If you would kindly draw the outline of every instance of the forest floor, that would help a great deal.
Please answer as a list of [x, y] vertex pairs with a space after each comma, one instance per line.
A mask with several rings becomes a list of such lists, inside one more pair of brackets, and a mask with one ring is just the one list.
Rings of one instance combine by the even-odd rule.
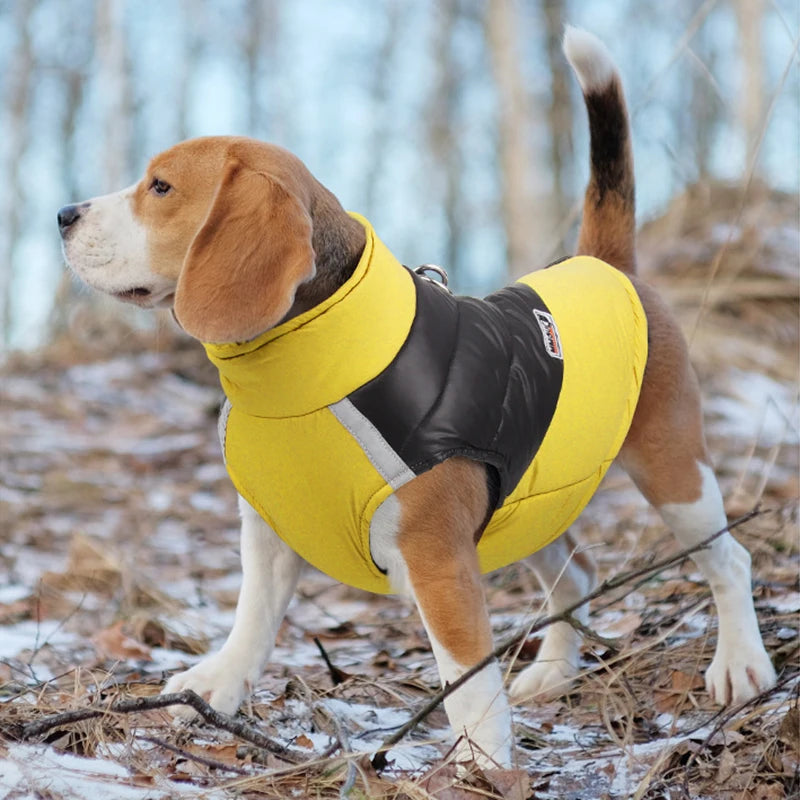
[[[569, 695], [553, 702], [521, 705], [514, 709], [518, 769], [459, 780], [443, 758], [450, 748], [445, 717], [439, 708], [389, 752], [389, 765], [378, 774], [365, 757], [439, 689], [437, 674], [418, 614], [401, 599], [368, 595], [308, 570], [279, 634], [276, 650], [254, 695], [238, 714], [285, 749], [277, 755], [213, 724], [178, 729], [164, 710], [118, 713], [52, 727], [37, 737], [25, 737], [23, 726], [61, 712], [157, 694], [167, 676], [219, 647], [231, 625], [240, 578], [235, 495], [221, 463], [214, 419], [222, 395], [200, 349], [163, 332], [156, 337], [105, 328], [96, 338], [79, 319], [72, 335], [41, 353], [11, 357], [0, 376], [0, 798], [66, 800], [105, 798], [336, 798], [352, 775], [351, 798], [592, 800], [634, 798], [777, 800], [800, 796], [800, 544], [798, 540], [798, 208], [794, 200], [754, 188], [745, 207], [736, 191], [717, 187], [687, 193], [641, 233], [642, 272], [661, 288], [681, 319], [703, 387], [708, 436], [731, 519], [758, 507], [762, 512], [734, 531], [753, 556], [754, 597], [767, 648], [780, 675], [777, 687], [742, 707], [720, 710], [708, 700], [701, 677], [713, 654], [717, 628], [709, 592], [691, 563], [672, 567], [596, 601], [589, 626], [604, 639], [586, 640], [580, 679]], [[612, 470], [574, 529], [599, 562], [601, 580], [646, 565], [678, 551], [674, 541], [621, 472]], [[516, 564], [485, 579], [497, 641], [542, 611], [544, 600], [527, 568]], [[536, 655], [537, 633], [503, 666], [514, 673]]]

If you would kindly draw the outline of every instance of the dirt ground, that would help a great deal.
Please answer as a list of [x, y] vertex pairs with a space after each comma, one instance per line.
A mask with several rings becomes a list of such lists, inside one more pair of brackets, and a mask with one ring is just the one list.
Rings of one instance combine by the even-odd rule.
[[[514, 708], [518, 769], [458, 780], [444, 758], [451, 744], [440, 708], [389, 752], [388, 766], [378, 774], [360, 754], [370, 754], [440, 687], [419, 616], [403, 600], [367, 595], [309, 570], [278, 636], [278, 646], [252, 700], [238, 715], [280, 746], [276, 754], [214, 724], [177, 729], [165, 710], [119, 713], [54, 726], [39, 736], [25, 738], [23, 726], [56, 713], [156, 695], [167, 677], [220, 645], [231, 625], [239, 583], [235, 497], [221, 462], [214, 419], [222, 395], [200, 349], [162, 326], [156, 336], [76, 319], [72, 334], [42, 353], [13, 356], [0, 373], [0, 798], [336, 798], [526, 798], [569, 800], [685, 798], [773, 800], [800, 796], [798, 454], [798, 213], [797, 201], [753, 186], [744, 206], [738, 189], [707, 187], [690, 191], [641, 233], [642, 272], [660, 286], [680, 316], [703, 387], [710, 445], [731, 519], [757, 508], [762, 512], [734, 531], [753, 556], [754, 596], [766, 645], [779, 673], [779, 686], [742, 707], [720, 710], [705, 696], [702, 675], [713, 653], [717, 630], [709, 591], [690, 562], [596, 600], [582, 656], [582, 676], [572, 693], [556, 701]], [[602, 580], [676, 553], [674, 542], [622, 473], [613, 469], [575, 528], [600, 565]], [[518, 564], [487, 577], [485, 586], [498, 642], [541, 612], [544, 601], [529, 570]], [[539, 639], [534, 635], [503, 665], [513, 674], [534, 657]]]

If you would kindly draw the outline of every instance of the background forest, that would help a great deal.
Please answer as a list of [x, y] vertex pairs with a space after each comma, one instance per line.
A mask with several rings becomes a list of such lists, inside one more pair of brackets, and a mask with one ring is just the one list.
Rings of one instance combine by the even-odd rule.
[[685, 185], [711, 178], [745, 182], [753, 171], [775, 189], [797, 190], [799, 169], [797, 39], [800, 12], [795, 0], [678, 0], [664, 4], [629, 0], [193, 0], [0, 0], [0, 340], [4, 348], [31, 348], [67, 324], [75, 290], [64, 281], [54, 214], [61, 205], [121, 188], [136, 180], [151, 156], [184, 137], [237, 133], [274, 141], [297, 153], [346, 206], [367, 214], [388, 244], [408, 263], [437, 262], [447, 266], [461, 292], [481, 292], [564, 253], [571, 240], [588, 165], [585, 120], [578, 89], [559, 50], [564, 21], [591, 29], [609, 45], [623, 72], [633, 120], [640, 218], [654, 217]]

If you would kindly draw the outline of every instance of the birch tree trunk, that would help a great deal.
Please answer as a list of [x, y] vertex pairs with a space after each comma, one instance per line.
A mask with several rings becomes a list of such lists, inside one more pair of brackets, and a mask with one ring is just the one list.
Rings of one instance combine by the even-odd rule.
[[131, 165], [131, 102], [128, 57], [123, 15], [125, 6], [122, 0], [98, 0], [96, 10], [97, 54], [98, 70], [98, 95], [105, 102], [102, 110], [104, 135], [103, 170], [102, 178], [104, 191], [115, 191], [125, 186], [130, 177]]
[[401, 22], [402, 0], [389, 0], [384, 3], [385, 26], [383, 35], [375, 55], [370, 92], [373, 109], [374, 128], [370, 139], [368, 155], [366, 160], [364, 197], [368, 216], [374, 214], [382, 186], [381, 177], [383, 173], [390, 141], [393, 134], [392, 118], [389, 112], [390, 88], [393, 75], [391, 70], [398, 38], [397, 32]]
[[17, 44], [8, 61], [12, 68], [8, 74], [7, 92], [3, 100], [2, 126], [3, 134], [3, 165], [2, 174], [9, 175], [9, 181], [0, 194], [0, 218], [4, 222], [0, 227], [0, 329], [3, 344], [7, 346], [12, 335], [12, 299], [15, 249], [21, 234], [21, 224], [25, 194], [22, 184], [21, 171], [21, 162], [26, 149], [29, 123], [28, 114], [33, 81], [34, 57], [29, 29], [35, 5], [35, 0], [18, 0], [15, 6], [15, 28], [18, 33]]
[[[573, 116], [570, 96], [569, 71], [566, 67], [561, 45], [565, 15], [564, 0], [544, 0], [544, 11], [546, 38], [545, 46], [550, 77], [550, 101], [547, 114], [549, 129], [549, 160], [552, 171], [552, 191], [550, 204], [556, 221], [560, 222], [566, 218], [571, 205], [567, 189], [571, 186], [571, 166], [573, 155], [572, 130], [573, 126]], [[565, 242], [561, 241], [561, 248], [566, 253]]]
[[764, 116], [762, 26], [764, 15], [764, 0], [734, 0], [740, 36], [741, 76], [739, 99], [739, 116], [746, 145], [746, 170], [750, 167], [752, 160], [755, 156]]
[[498, 97], [498, 131], [501, 180], [503, 225], [505, 229], [508, 266], [510, 277], [518, 277], [535, 266], [536, 243], [545, 235], [538, 223], [542, 216], [534, 213], [532, 185], [534, 166], [529, 141], [531, 115], [520, 64], [519, 51], [516, 34], [521, 28], [516, 0], [489, 0], [485, 20], [486, 33]]
[[273, 77], [278, 71], [275, 67], [278, 43], [280, 35], [280, 0], [248, 0], [247, 10], [248, 32], [245, 44], [245, 56], [247, 68], [248, 96], [248, 135], [263, 139], [271, 137], [276, 121], [280, 116], [278, 98], [279, 94]]
[[428, 123], [428, 145], [435, 164], [434, 171], [444, 179], [443, 200], [445, 220], [447, 226], [444, 265], [452, 280], [459, 270], [460, 262], [459, 244], [462, 240], [464, 220], [461, 181], [462, 174], [461, 153], [457, 140], [455, 116], [461, 88], [461, 82], [457, 66], [454, 62], [452, 47], [452, 34], [459, 12], [459, 0], [439, 0], [436, 5], [437, 20], [433, 38], [433, 48], [437, 66], [434, 86], [427, 115]]

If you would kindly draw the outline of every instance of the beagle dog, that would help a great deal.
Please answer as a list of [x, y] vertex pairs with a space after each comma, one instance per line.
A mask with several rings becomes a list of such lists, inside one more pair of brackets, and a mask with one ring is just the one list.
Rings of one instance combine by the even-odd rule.
[[[620, 76], [606, 47], [590, 33], [568, 27], [563, 48], [583, 90], [591, 132], [591, 171], [577, 250], [580, 256], [539, 271], [483, 301], [457, 297], [399, 265], [363, 218], [348, 214], [297, 158], [280, 148], [244, 138], [212, 137], [185, 141], [154, 157], [141, 181], [124, 190], [60, 209], [58, 219], [66, 261], [80, 278], [99, 291], [145, 308], [171, 308], [182, 329], [204, 344], [228, 397], [220, 427], [228, 468], [240, 495], [243, 581], [232, 631], [220, 651], [167, 682], [165, 692], [193, 689], [221, 711], [233, 713], [262, 674], [304, 560], [356, 586], [411, 594], [429, 635], [443, 685], [453, 681], [492, 650], [492, 635], [481, 586], [481, 573], [526, 557], [547, 593], [550, 614], [557, 614], [587, 594], [596, 579], [594, 565], [566, 531], [615, 457], [685, 548], [726, 527], [725, 512], [704, 439], [699, 390], [678, 326], [655, 292], [636, 276], [633, 166], [628, 118]], [[706, 673], [706, 689], [719, 704], [739, 703], [774, 685], [775, 672], [762, 643], [752, 599], [749, 554], [728, 532], [692, 557], [712, 588], [719, 621], [716, 653]], [[499, 665], [492, 662], [444, 702], [462, 758], [509, 766], [514, 752], [511, 716]], [[580, 636], [568, 623], [550, 625], [536, 659], [515, 678], [509, 693], [518, 700], [565, 691], [578, 672]]]

